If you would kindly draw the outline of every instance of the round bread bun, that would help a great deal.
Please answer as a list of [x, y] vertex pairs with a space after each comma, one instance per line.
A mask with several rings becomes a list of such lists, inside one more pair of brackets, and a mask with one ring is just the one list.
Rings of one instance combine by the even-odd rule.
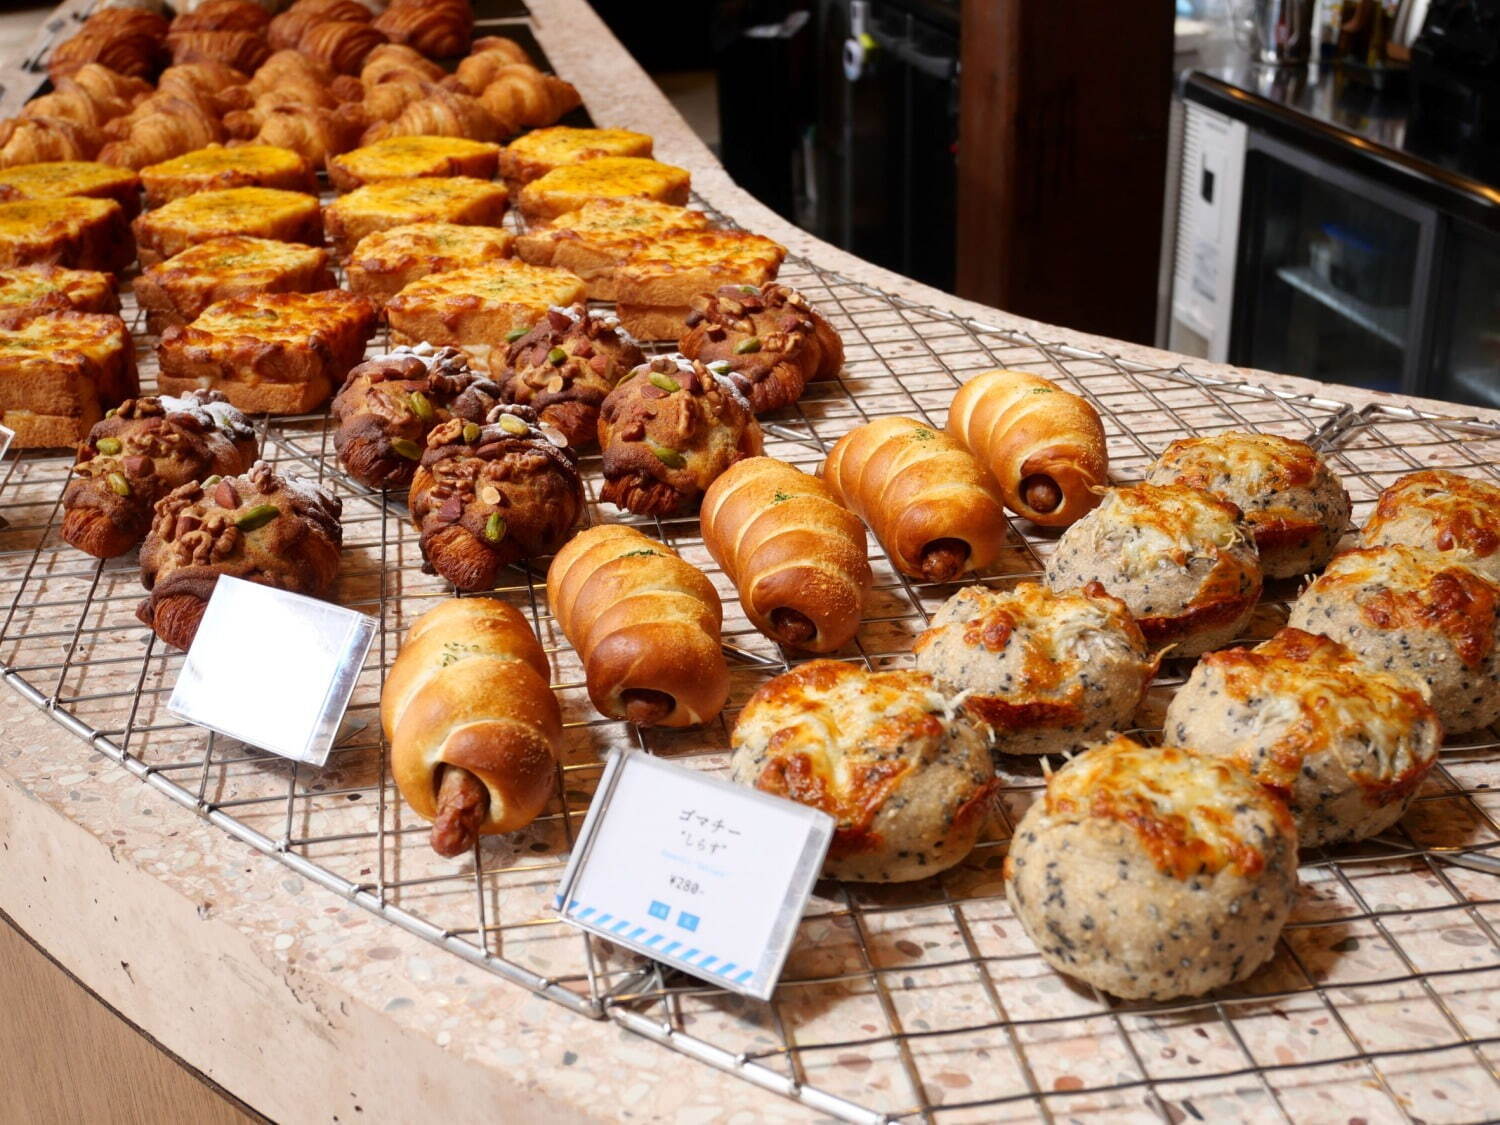
[[942, 689], [963, 694], [963, 708], [992, 733], [995, 746], [1004, 753], [1034, 755], [1071, 752], [1114, 729], [1127, 729], [1158, 664], [1126, 605], [1096, 584], [1082, 590], [1056, 591], [1029, 581], [1003, 591], [972, 585], [953, 595], [934, 616], [930, 627], [915, 643], [917, 669], [930, 673]]
[[1493, 581], [1500, 582], [1500, 485], [1446, 470], [1433, 469], [1411, 473], [1399, 479], [1380, 493], [1375, 509], [1364, 526], [1361, 545], [1367, 547], [1402, 544], [1440, 552], [1471, 567]]
[[987, 817], [996, 780], [985, 738], [971, 722], [955, 711], [927, 674], [910, 670], [872, 672], [840, 661], [816, 660], [774, 678], [754, 693], [741, 713], [733, 734], [731, 772], [736, 781], [822, 810], [835, 818], [837, 826], [823, 872], [830, 877], [867, 882], [904, 882], [936, 874], [960, 862], [972, 848]]
[[1198, 995], [1246, 978], [1270, 957], [1297, 892], [1297, 841], [1294, 823], [1284, 803], [1233, 764], [1185, 748], [1146, 748], [1121, 735], [1091, 748], [1049, 777], [1045, 794], [1030, 807], [1017, 826], [1004, 867], [1007, 901], [1050, 966], [1121, 998], [1162, 1000]]
[[1468, 733], [1491, 725], [1500, 719], [1500, 586], [1440, 553], [1396, 545], [1345, 551], [1295, 600], [1287, 620], [1290, 627], [1325, 635], [1344, 644], [1377, 669], [1406, 675], [1427, 684], [1431, 703], [1447, 733]]
[[1168, 707], [1164, 724], [1165, 740], [1230, 759], [1288, 801], [1303, 848], [1365, 839], [1391, 826], [1403, 815], [1437, 757], [1443, 729], [1427, 699], [1427, 688], [1403, 675], [1374, 670], [1338, 641], [1288, 627], [1252, 650], [1227, 650], [1204, 655]]
[[1333, 555], [1350, 519], [1350, 501], [1346, 490], [1315, 449], [1303, 442], [1271, 434], [1230, 431], [1210, 436], [1181, 439], [1170, 444], [1145, 478], [1152, 484], [1183, 484], [1207, 490], [1239, 507], [1257, 543], [1263, 573], [1268, 578], [1289, 578], [1319, 570]]
[[1256, 545], [1236, 505], [1190, 485], [1140, 485], [1112, 489], [1096, 509], [1071, 526], [1059, 540], [1046, 568], [1046, 584], [1055, 590], [1077, 589], [1096, 582], [1128, 607], [1150, 645], [1171, 647], [1172, 657], [1194, 656], [1231, 642], [1248, 623], [1263, 585]]

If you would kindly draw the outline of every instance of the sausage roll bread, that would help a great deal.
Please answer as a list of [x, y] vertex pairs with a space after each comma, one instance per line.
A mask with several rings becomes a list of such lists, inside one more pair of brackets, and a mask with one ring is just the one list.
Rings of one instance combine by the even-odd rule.
[[268, 462], [260, 461], [245, 474], [182, 484], [157, 503], [153, 523], [140, 552], [142, 582], [150, 594], [139, 604], [136, 615], [168, 645], [184, 650], [189, 648], [220, 574], [317, 597], [330, 593], [338, 572], [342, 537], [340, 500], [310, 479], [277, 473]]
[[352, 477], [372, 489], [403, 489], [409, 486], [425, 450], [428, 434], [438, 425], [453, 418], [479, 423], [499, 401], [499, 387], [471, 371], [457, 348], [435, 348], [429, 344], [417, 344], [374, 357], [351, 370], [331, 407], [335, 424], [334, 445], [341, 464]]
[[829, 454], [821, 472], [837, 500], [863, 519], [903, 574], [933, 582], [951, 581], [966, 572], [983, 570], [999, 558], [1008, 530], [1001, 500], [981, 466], [956, 440], [918, 420], [889, 416], [861, 425], [842, 437]]
[[692, 509], [715, 478], [737, 461], [762, 453], [762, 434], [747, 401], [730, 380], [676, 353], [654, 357], [629, 372], [601, 403], [598, 429], [605, 481], [599, 498], [626, 510], [647, 515], [664, 515]]
[[1010, 754], [1066, 754], [1115, 730], [1128, 728], [1159, 663], [1127, 607], [1096, 584], [1080, 590], [1055, 591], [1029, 581], [1001, 591], [975, 585], [959, 591], [941, 607], [915, 645], [918, 669], [929, 673], [944, 691], [963, 694], [963, 709], [991, 731], [997, 749]]
[[554, 306], [530, 331], [520, 328], [512, 330], [499, 381], [506, 401], [534, 407], [542, 420], [558, 428], [575, 449], [587, 449], [598, 441], [600, 408], [606, 396], [628, 372], [646, 362], [639, 343], [624, 330], [613, 313], [586, 310], [582, 303], [566, 307]]
[[1250, 620], [1263, 583], [1256, 545], [1236, 505], [1190, 485], [1142, 485], [1111, 489], [1099, 507], [1066, 530], [1047, 564], [1046, 581], [1054, 590], [1074, 589], [1095, 582], [1126, 604], [1152, 646], [1172, 646], [1173, 657], [1195, 656], [1231, 642]]
[[62, 537], [73, 546], [95, 557], [108, 558], [124, 554], [143, 540], [151, 526], [155, 502], [181, 485], [212, 475], [233, 476], [246, 471], [257, 457], [257, 441], [244, 415], [215, 391], [197, 391], [180, 398], [158, 396], [128, 399], [94, 426], [79, 448], [73, 469], [74, 479], [64, 491]]
[[1100, 417], [1089, 403], [1042, 377], [1025, 372], [999, 369], [977, 375], [962, 386], [950, 406], [946, 431], [971, 451], [991, 474], [1008, 509], [1042, 526], [1068, 526], [1096, 506], [1108, 481], [1107, 445]]
[[559, 551], [548, 572], [547, 589], [550, 610], [582, 661], [591, 702], [604, 715], [641, 724], [679, 727], [708, 722], [718, 715], [728, 696], [729, 678], [720, 640], [723, 607], [708, 577], [669, 548], [631, 527], [605, 523], [581, 532]]
[[909, 670], [875, 672], [834, 660], [815, 660], [777, 677], [756, 690], [740, 714], [732, 736], [731, 776], [738, 782], [822, 810], [838, 822], [823, 868], [828, 877], [867, 882], [907, 882], [938, 874], [965, 859], [985, 824], [997, 782], [983, 735], [946, 698], [927, 674]]
[[1361, 546], [1372, 547], [1400, 544], [1441, 552], [1500, 583], [1500, 485], [1447, 470], [1425, 470], [1405, 475], [1383, 491], [1364, 528]]
[[1422, 684], [1402, 674], [1378, 671], [1338, 641], [1287, 627], [1253, 649], [1235, 649], [1206, 654], [1173, 698], [1164, 720], [1165, 739], [1234, 761], [1288, 802], [1303, 848], [1362, 840], [1391, 826], [1404, 814], [1436, 758], [1443, 731]]
[[1444, 554], [1398, 545], [1351, 550], [1338, 555], [1292, 605], [1287, 625], [1309, 632], [1321, 633], [1350, 647], [1372, 667], [1414, 678], [1427, 684], [1432, 705], [1447, 733], [1463, 734], [1489, 727], [1500, 718], [1500, 585]]
[[1255, 540], [1266, 578], [1297, 577], [1320, 569], [1331, 558], [1350, 518], [1350, 500], [1343, 486], [1318, 453], [1305, 443], [1271, 434], [1228, 432], [1173, 441], [1151, 469], [1146, 479], [1152, 484], [1182, 484], [1205, 490], [1240, 507]]
[[386, 678], [381, 697], [381, 723], [390, 748], [392, 775], [408, 805], [432, 823], [431, 846], [442, 856], [457, 856], [475, 846], [478, 836], [514, 832], [535, 820], [554, 790], [562, 720], [550, 684], [550, 669], [546, 656], [523, 615], [508, 604], [487, 597], [444, 600], [413, 623]]
[[819, 653], [833, 652], [850, 641], [860, 627], [864, 596], [872, 584], [865, 528], [858, 518], [838, 504], [825, 482], [771, 457], [755, 457], [736, 463], [708, 487], [699, 516], [705, 546], [738, 590], [746, 616], [766, 636], [791, 647]]
[[504, 405], [493, 408], [483, 424], [454, 417], [432, 429], [411, 486], [408, 503], [427, 566], [465, 592], [493, 588], [500, 570], [514, 562], [553, 554], [575, 526], [584, 507], [584, 490], [575, 455], [558, 432], [544, 433], [530, 408]]
[[757, 415], [795, 403], [810, 380], [835, 378], [844, 361], [841, 338], [799, 292], [782, 285], [770, 283], [763, 286], [729, 285], [693, 298], [680, 344], [682, 353], [729, 374], [740, 384]]
[[1053, 968], [1121, 998], [1161, 1000], [1198, 995], [1246, 978], [1270, 957], [1298, 890], [1296, 828], [1284, 803], [1232, 763], [1188, 749], [1146, 747], [1118, 735], [1076, 757], [1048, 778], [1045, 794], [1031, 805], [1017, 826], [1003, 868], [1009, 904], [1041, 954]]

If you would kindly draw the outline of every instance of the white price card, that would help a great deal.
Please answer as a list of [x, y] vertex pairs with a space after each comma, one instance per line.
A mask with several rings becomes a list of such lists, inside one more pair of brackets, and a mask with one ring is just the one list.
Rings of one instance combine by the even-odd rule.
[[167, 707], [172, 715], [284, 757], [319, 766], [325, 763], [376, 629], [375, 619], [327, 602], [223, 575], [218, 580]]
[[564, 919], [618, 944], [732, 990], [766, 1000], [775, 987], [809, 895], [818, 876], [836, 823], [825, 813], [635, 751], [621, 751], [609, 760], [563, 879], [556, 903]]

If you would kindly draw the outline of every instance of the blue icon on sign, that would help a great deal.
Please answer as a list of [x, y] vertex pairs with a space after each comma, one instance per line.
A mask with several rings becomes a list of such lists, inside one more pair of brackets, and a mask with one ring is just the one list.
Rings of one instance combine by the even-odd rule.
[[676, 925], [690, 931], [694, 931], [697, 929], [700, 919], [695, 915], [680, 911]]
[[648, 913], [655, 918], [664, 920], [668, 918], [669, 914], [669, 907], [664, 903], [653, 900], [648, 909]]

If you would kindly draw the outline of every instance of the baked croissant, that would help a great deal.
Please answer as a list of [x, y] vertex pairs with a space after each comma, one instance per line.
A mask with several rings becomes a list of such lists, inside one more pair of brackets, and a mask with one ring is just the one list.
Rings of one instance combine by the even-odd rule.
[[243, 73], [251, 72], [264, 63], [271, 53], [271, 49], [262, 35], [253, 31], [224, 30], [175, 32], [167, 39], [174, 65], [202, 62], [217, 63], [228, 66]]
[[747, 617], [762, 633], [785, 645], [817, 653], [834, 652], [855, 636], [861, 620], [864, 596], [873, 583], [865, 527], [855, 515], [839, 505], [825, 482], [771, 457], [754, 457], [733, 465], [708, 488], [700, 511], [700, 525], [705, 546], [736, 587]]
[[390, 42], [375, 48], [366, 59], [357, 79], [361, 86], [367, 89], [388, 81], [410, 78], [428, 82], [438, 82], [445, 77], [443, 69], [412, 47], [396, 42]]
[[501, 136], [509, 136], [528, 129], [551, 125], [582, 104], [580, 95], [572, 84], [527, 65], [513, 65], [501, 68], [479, 96], [479, 102], [495, 121]]
[[285, 148], [297, 152], [315, 166], [323, 166], [329, 157], [344, 153], [355, 147], [365, 126], [365, 119], [357, 105], [342, 105], [334, 109], [296, 103], [275, 105], [276, 95], [265, 95], [252, 110], [225, 115], [225, 124], [238, 139]]
[[48, 62], [48, 75], [54, 82], [90, 63], [98, 63], [119, 74], [150, 80], [167, 61], [166, 39], [169, 23], [159, 14], [138, 9], [111, 8], [98, 11], [87, 20], [77, 34], [54, 48]]
[[157, 503], [151, 529], [141, 549], [142, 583], [150, 593], [137, 608], [137, 617], [171, 647], [189, 649], [220, 574], [317, 597], [327, 596], [337, 576], [342, 538], [340, 501], [309, 478], [278, 474], [269, 463], [261, 460], [240, 476], [182, 484]]
[[395, 78], [363, 90], [360, 103], [366, 117], [371, 123], [395, 121], [407, 107], [428, 97], [441, 88], [436, 84], [413, 77]]
[[244, 84], [249, 80], [244, 73], [222, 63], [201, 61], [172, 66], [163, 71], [157, 83], [157, 93], [175, 95], [208, 105], [222, 113], [249, 104], [249, 97], [242, 97]]
[[317, 61], [326, 63], [335, 73], [349, 75], [357, 74], [371, 51], [387, 41], [385, 36], [370, 23], [356, 20], [333, 20], [315, 23], [304, 32], [297, 45], [297, 49]]
[[255, 459], [258, 444], [246, 418], [217, 391], [203, 390], [177, 398], [167, 396], [127, 399], [95, 425], [78, 449], [72, 481], [64, 492], [61, 534], [67, 543], [97, 558], [120, 556], [142, 541], [150, 527], [155, 502], [180, 485], [213, 475], [232, 476], [246, 471]]
[[99, 151], [104, 138], [100, 130], [69, 119], [43, 116], [9, 118], [0, 122], [0, 167], [59, 161], [91, 161]]
[[710, 721], [720, 713], [728, 696], [729, 676], [721, 646], [722, 605], [712, 583], [700, 570], [680, 558], [672, 549], [625, 525], [601, 524], [579, 533], [559, 551], [548, 571], [547, 595], [552, 614], [583, 662], [590, 701], [604, 715], [645, 725], [680, 727]]
[[951, 404], [946, 431], [974, 454], [992, 475], [1009, 510], [1040, 525], [1058, 527], [1073, 523], [1097, 505], [1108, 482], [1107, 444], [1100, 418], [1092, 406], [1043, 377], [1020, 371], [996, 370], [977, 375], [961, 388]]
[[251, 0], [208, 0], [189, 11], [178, 14], [171, 23], [170, 35], [193, 31], [249, 31], [263, 34], [271, 21], [271, 16], [264, 6]]
[[471, 94], [479, 95], [505, 66], [517, 64], [530, 66], [533, 62], [523, 47], [515, 41], [504, 37], [492, 36], [482, 38], [474, 42], [469, 56], [461, 61], [449, 81]]
[[73, 75], [59, 79], [51, 93], [31, 99], [21, 110], [21, 116], [63, 118], [90, 128], [99, 128], [112, 119], [125, 115], [143, 98], [151, 93], [151, 85], [141, 80], [120, 76], [97, 64], [88, 64]]
[[370, 9], [355, 0], [299, 0], [287, 10], [274, 17], [268, 26], [267, 39], [273, 50], [296, 49], [307, 30], [319, 22], [332, 21], [368, 22], [374, 17]]
[[419, 135], [460, 137], [491, 143], [497, 139], [496, 122], [477, 100], [462, 93], [440, 87], [432, 87], [423, 97], [406, 105], [392, 120], [376, 122], [366, 129], [360, 143], [365, 146], [395, 136]]
[[110, 128], [119, 138], [104, 145], [97, 155], [100, 162], [137, 170], [224, 140], [224, 133], [219, 121], [211, 110], [187, 97], [158, 93], [145, 100], [127, 118], [120, 118], [110, 123]]
[[329, 66], [295, 50], [289, 49], [275, 52], [256, 70], [246, 84], [252, 102], [261, 95], [293, 89], [311, 96], [313, 91], [320, 92], [316, 100], [309, 100], [309, 104], [334, 104], [334, 100], [327, 90], [336, 79]]
[[474, 13], [468, 0], [393, 0], [389, 7], [374, 20], [374, 26], [395, 43], [408, 45], [429, 58], [455, 58], [469, 53], [474, 24]]
[[386, 678], [381, 695], [381, 723], [390, 748], [392, 777], [415, 813], [432, 822], [431, 845], [441, 856], [456, 856], [474, 847], [478, 836], [514, 832], [536, 819], [554, 790], [562, 727], [558, 704], [549, 686], [550, 668], [546, 656], [523, 615], [508, 604], [491, 598], [452, 598], [444, 601], [414, 621]]
[[408, 504], [427, 565], [462, 591], [492, 589], [501, 570], [512, 563], [555, 553], [576, 524], [584, 508], [584, 491], [576, 457], [560, 435], [549, 435], [534, 423], [535, 414], [527, 407], [504, 405], [493, 408], [483, 425], [455, 417], [433, 428], [411, 485]]
[[827, 458], [821, 473], [837, 500], [864, 520], [902, 573], [932, 582], [949, 582], [965, 572], [982, 570], [999, 558], [1008, 527], [1001, 500], [980, 464], [956, 440], [920, 421], [902, 417], [885, 417], [859, 426], [839, 440]]
[[600, 408], [599, 433], [605, 481], [599, 499], [644, 515], [666, 515], [693, 508], [712, 481], [736, 461], [762, 453], [762, 435], [747, 402], [730, 380], [676, 354], [654, 357], [632, 371], [606, 396]]

